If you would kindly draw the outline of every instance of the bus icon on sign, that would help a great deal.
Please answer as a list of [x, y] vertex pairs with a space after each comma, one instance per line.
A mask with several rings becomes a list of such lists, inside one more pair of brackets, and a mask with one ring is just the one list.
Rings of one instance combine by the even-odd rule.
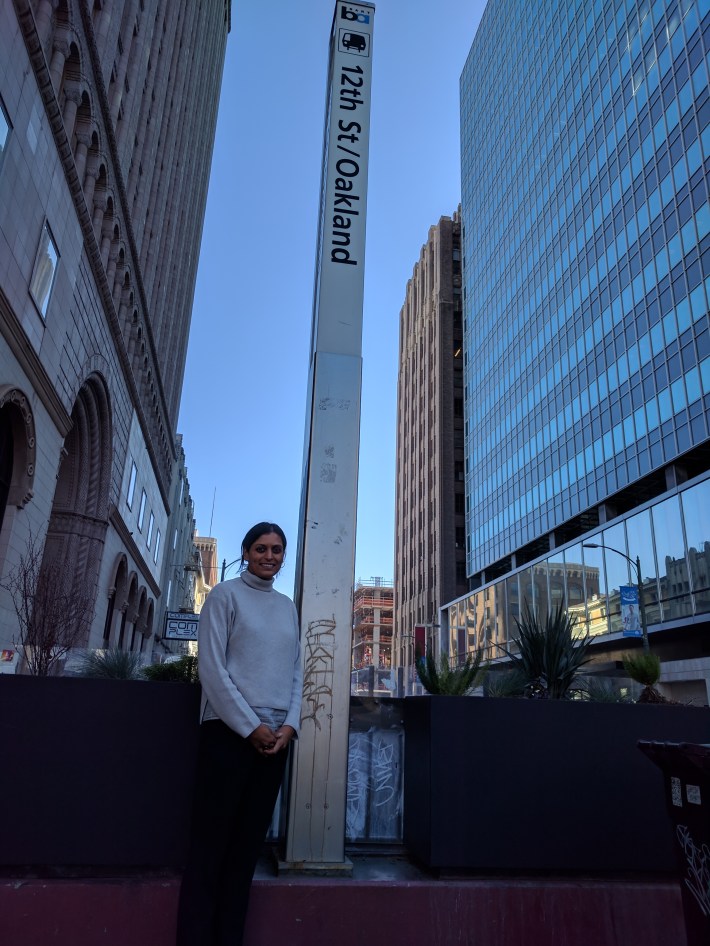
[[340, 45], [343, 51], [354, 52], [360, 55], [367, 54], [368, 39], [367, 35], [358, 32], [346, 31], [341, 31], [340, 40]]

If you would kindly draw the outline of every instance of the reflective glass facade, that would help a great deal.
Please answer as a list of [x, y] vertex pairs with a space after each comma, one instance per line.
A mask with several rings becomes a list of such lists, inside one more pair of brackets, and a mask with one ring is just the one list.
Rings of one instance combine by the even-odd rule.
[[[710, 409], [710, 205], [707, 198], [710, 163], [710, 14], [707, 0], [595, 0], [489, 0], [461, 78], [467, 537], [467, 574], [474, 576], [637, 481], [708, 442]], [[482, 590], [475, 600], [475, 620], [495, 607], [490, 634], [500, 634], [510, 610], [531, 590], [552, 603], [563, 594], [596, 628], [615, 621], [615, 593], [625, 562], [605, 562], [577, 545], [519, 573], [509, 587]], [[648, 606], [681, 616], [706, 606], [708, 590], [692, 591], [710, 529], [689, 537], [697, 558], [688, 551], [676, 495], [648, 516], [616, 524], [607, 544], [656, 557]], [[685, 592], [668, 598], [669, 587], [687, 585]], [[681, 567], [665, 568], [666, 555]]]
[[[586, 536], [523, 568], [482, 588], [447, 606], [449, 654], [458, 658], [482, 643], [490, 658], [502, 658], [502, 651], [495, 645], [506, 645], [518, 635], [515, 621], [525, 600], [543, 614], [556, 604], [566, 602], [566, 611], [576, 615], [579, 629], [594, 636], [622, 634], [620, 586], [636, 583], [636, 571], [623, 556], [639, 556], [647, 621], [652, 634], [656, 626], [707, 620], [710, 615], [710, 478], [707, 478]], [[588, 548], [587, 543], [608, 548]]]

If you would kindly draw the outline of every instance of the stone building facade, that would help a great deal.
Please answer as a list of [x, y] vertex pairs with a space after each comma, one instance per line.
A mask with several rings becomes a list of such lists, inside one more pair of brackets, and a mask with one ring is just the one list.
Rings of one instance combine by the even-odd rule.
[[158, 651], [161, 655], [187, 652], [187, 647], [181, 642], [165, 640], [165, 612], [195, 612], [196, 590], [200, 568], [200, 556], [195, 544], [195, 515], [194, 504], [191, 494], [182, 435], [178, 434], [176, 440], [176, 459], [170, 491], [171, 513], [162, 570], [159, 621], [155, 629], [156, 639], [160, 641]]
[[[170, 491], [176, 457], [175, 434], [230, 13], [229, 0], [203, 4], [172, 3], [167, 0], [7, 0], [0, 14], [0, 581], [16, 568], [31, 536], [44, 544], [44, 562], [59, 562], [69, 582], [76, 582], [93, 600], [93, 616], [86, 646], [118, 645], [145, 651], [152, 649], [171, 506]], [[9, 595], [0, 590], [0, 648], [12, 648], [18, 628]]]
[[452, 218], [444, 217], [432, 228], [407, 286], [405, 301], [400, 314], [400, 333], [397, 426], [394, 625], [398, 664], [411, 668], [414, 652], [414, 627], [421, 624], [427, 628], [427, 647], [435, 647], [439, 608], [452, 597], [466, 592], [465, 551], [463, 384], [460, 223], [458, 212]]

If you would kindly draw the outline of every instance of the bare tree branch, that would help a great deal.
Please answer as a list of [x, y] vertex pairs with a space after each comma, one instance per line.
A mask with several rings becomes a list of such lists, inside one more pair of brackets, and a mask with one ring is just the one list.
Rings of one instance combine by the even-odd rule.
[[30, 674], [38, 676], [48, 676], [73, 647], [86, 642], [92, 617], [92, 598], [83, 592], [75, 578], [67, 575], [60, 562], [43, 562], [43, 549], [30, 534], [26, 553], [2, 583], [11, 596], [18, 620], [19, 630], [18, 637], [13, 642], [22, 649]]

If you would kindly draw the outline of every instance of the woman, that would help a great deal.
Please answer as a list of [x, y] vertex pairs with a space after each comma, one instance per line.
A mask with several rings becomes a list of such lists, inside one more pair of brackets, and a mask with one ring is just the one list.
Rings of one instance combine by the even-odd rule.
[[247, 532], [242, 544], [242, 570], [238, 578], [218, 584], [209, 594], [200, 615], [198, 661], [202, 693], [200, 741], [190, 851], [180, 893], [177, 946], [236, 946], [241, 945], [252, 877], [273, 812], [287, 757], [286, 747], [297, 732], [300, 718], [302, 686], [298, 620], [293, 601], [273, 589], [273, 582], [283, 563], [287, 543], [283, 530], [274, 523], [260, 522]]

